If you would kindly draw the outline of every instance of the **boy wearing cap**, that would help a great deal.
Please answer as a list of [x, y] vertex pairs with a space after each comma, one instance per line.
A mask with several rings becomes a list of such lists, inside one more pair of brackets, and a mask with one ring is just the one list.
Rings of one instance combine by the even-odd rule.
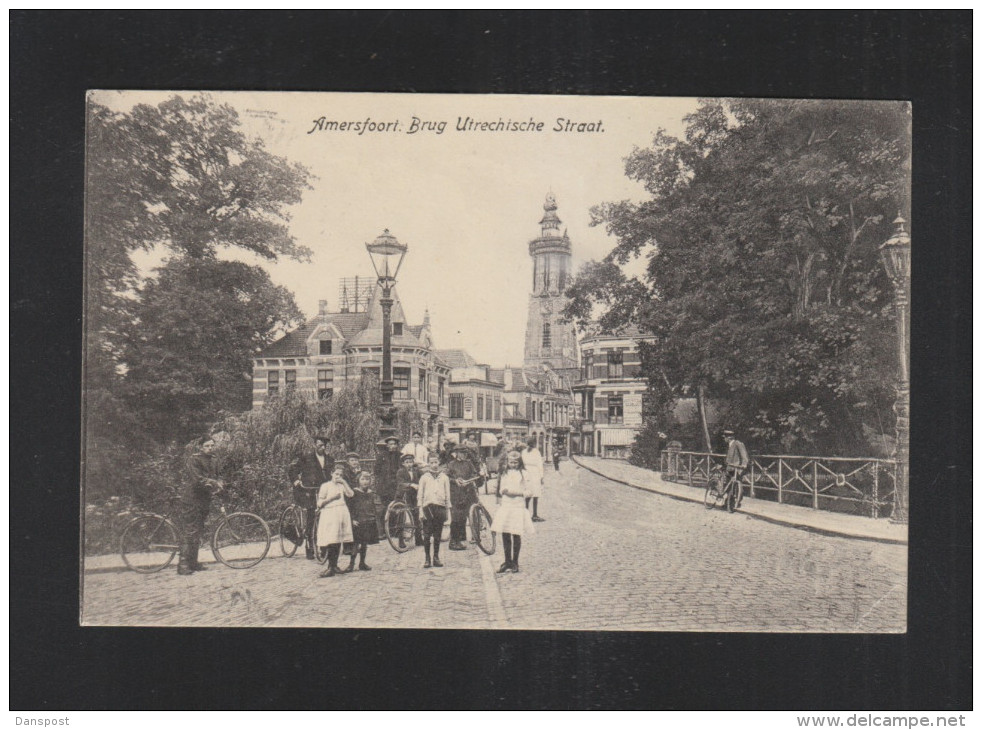
[[478, 471], [469, 457], [469, 449], [462, 445], [456, 447], [453, 452], [455, 459], [446, 465], [446, 473], [450, 480], [452, 505], [449, 549], [454, 551], [465, 550], [467, 512], [477, 500], [476, 491], [472, 485], [478, 476]]
[[362, 470], [361, 466], [360, 455], [356, 452], [351, 451], [345, 455], [345, 459], [343, 476], [345, 480], [349, 485], [358, 483], [358, 475]]
[[312, 560], [314, 556], [314, 542], [313, 528], [315, 519], [317, 494], [321, 485], [331, 479], [331, 475], [336, 460], [326, 451], [331, 440], [324, 432], [318, 432], [314, 438], [314, 450], [305, 454], [290, 467], [290, 477], [293, 484], [294, 503], [304, 511], [306, 558]]
[[[409, 453], [403, 453], [401, 457], [401, 465], [396, 476], [397, 486], [396, 499], [402, 500], [415, 514], [417, 526], [419, 523], [419, 512], [417, 506], [417, 490], [421, 475], [421, 471], [416, 464], [414, 455]], [[418, 527], [415, 536], [416, 545], [422, 545], [422, 534]], [[400, 535], [399, 548], [404, 547], [404, 541]]]

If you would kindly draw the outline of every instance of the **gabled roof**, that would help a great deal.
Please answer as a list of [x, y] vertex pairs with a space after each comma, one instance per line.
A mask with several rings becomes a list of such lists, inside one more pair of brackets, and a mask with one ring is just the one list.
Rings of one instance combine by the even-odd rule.
[[454, 368], [469, 367], [478, 365], [477, 361], [463, 349], [435, 349], [432, 354], [449, 367]]

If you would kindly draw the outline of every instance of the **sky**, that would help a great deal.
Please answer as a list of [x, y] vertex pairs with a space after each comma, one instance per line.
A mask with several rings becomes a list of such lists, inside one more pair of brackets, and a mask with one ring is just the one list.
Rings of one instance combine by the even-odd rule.
[[[225, 255], [263, 266], [275, 282], [291, 289], [301, 310], [309, 317], [317, 313], [318, 301], [327, 299], [330, 312], [338, 309], [338, 278], [345, 276], [375, 276], [365, 245], [387, 229], [409, 248], [396, 286], [410, 325], [420, 323], [428, 308], [436, 348], [464, 348], [480, 362], [496, 366], [521, 364], [532, 271], [527, 242], [538, 236], [546, 193], [555, 194], [559, 215], [572, 243], [574, 272], [588, 260], [603, 258], [617, 242], [600, 227], [590, 227], [590, 208], [603, 202], [645, 199], [644, 188], [624, 175], [624, 160], [635, 147], [648, 147], [659, 128], [681, 136], [684, 116], [696, 109], [697, 100], [674, 98], [267, 92], [208, 92], [211, 97], [238, 110], [245, 134], [262, 138], [268, 151], [304, 165], [316, 176], [300, 204], [291, 209], [290, 231], [297, 241], [314, 252], [310, 263], [282, 259], [272, 264], [236, 251]], [[171, 92], [101, 91], [92, 93], [93, 100], [124, 112], [137, 103], [156, 104], [171, 96]], [[541, 131], [457, 131], [469, 116], [473, 121], [542, 123]], [[160, 251], [140, 256], [136, 262], [147, 272], [161, 261]], [[344, 130], [314, 123], [318, 120], [362, 123]], [[556, 131], [560, 118], [583, 126], [581, 131]], [[388, 126], [386, 131], [366, 130], [365, 119]], [[421, 129], [411, 134], [414, 118]]]

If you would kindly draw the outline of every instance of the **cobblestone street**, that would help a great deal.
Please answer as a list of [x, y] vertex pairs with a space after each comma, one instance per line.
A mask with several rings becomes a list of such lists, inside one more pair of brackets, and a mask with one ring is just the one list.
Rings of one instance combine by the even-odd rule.
[[[298, 556], [283, 559], [276, 541], [267, 560], [251, 570], [235, 571], [212, 563], [209, 570], [185, 579], [172, 569], [149, 576], [126, 571], [88, 572], [83, 581], [83, 623], [90, 625], [148, 625], [450, 628], [709, 631], [903, 632], [906, 625], [906, 547], [814, 534], [649, 493], [618, 484], [564, 461], [560, 473], [548, 469], [540, 513], [546, 520], [523, 543], [520, 574], [495, 574], [503, 554], [486, 557], [471, 545], [466, 552], [441, 551], [446, 568], [422, 570], [422, 549], [398, 555], [385, 543], [369, 548], [368, 561], [374, 570], [319, 580], [320, 566]], [[493, 514], [493, 497], [484, 498]]]

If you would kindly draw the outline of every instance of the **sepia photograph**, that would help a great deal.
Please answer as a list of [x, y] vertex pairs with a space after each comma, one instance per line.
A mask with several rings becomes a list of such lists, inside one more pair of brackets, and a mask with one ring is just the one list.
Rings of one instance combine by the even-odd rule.
[[911, 104], [898, 101], [788, 99], [93, 90], [87, 95], [85, 154], [85, 267], [80, 622], [89, 626], [301, 627], [713, 632], [903, 633], [907, 629]]

